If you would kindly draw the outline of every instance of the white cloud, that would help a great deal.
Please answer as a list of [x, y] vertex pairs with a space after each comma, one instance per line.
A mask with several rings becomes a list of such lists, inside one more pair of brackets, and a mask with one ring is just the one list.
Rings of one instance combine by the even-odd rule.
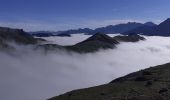
[[[12, 100], [10, 99], [19, 100], [43, 100], [56, 95], [75, 89], [98, 85], [106, 83], [116, 78], [126, 74], [156, 65], [166, 63], [170, 61], [170, 37], [145, 37], [148, 39], [145, 41], [141, 41], [137, 43], [122, 43], [116, 47], [118, 49], [112, 49], [98, 52], [94, 53], [85, 54], [67, 53], [63, 51], [54, 52], [50, 52], [44, 55], [43, 52], [37, 51], [33, 51], [30, 47], [18, 46], [17, 52], [13, 52], [13, 55], [10, 55], [0, 52], [0, 65], [1, 63], [0, 72], [0, 79], [4, 81], [0, 81], [0, 99], [5, 100]], [[60, 43], [63, 41], [56, 41], [56, 43]], [[70, 40], [70, 42], [75, 43], [75, 41]], [[75, 37], [69, 37], [75, 39]]]

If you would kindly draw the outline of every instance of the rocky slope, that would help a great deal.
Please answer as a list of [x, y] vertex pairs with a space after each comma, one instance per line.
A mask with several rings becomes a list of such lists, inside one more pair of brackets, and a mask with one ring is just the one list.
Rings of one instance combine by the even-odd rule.
[[120, 78], [114, 80], [107, 84], [106, 84], [99, 86], [83, 89], [73, 91], [48, 99], [51, 100], [169, 100], [170, 98], [170, 63], [162, 65], [160, 65], [136, 72], [130, 74]]
[[0, 27], [0, 37], [1, 41], [18, 42], [16, 43], [23, 44], [36, 44], [37, 43], [37, 39], [34, 38], [30, 35], [25, 32], [21, 29], [13, 29], [4, 27]]
[[111, 49], [116, 47], [117, 46], [115, 45], [120, 43], [116, 40], [110, 37], [105, 34], [100, 33], [96, 33], [96, 34], [87, 39], [86, 40], [76, 44], [72, 46], [68, 46], [66, 47], [67, 49], [79, 52], [92, 52], [96, 51], [100, 49], [106, 49], [110, 48]]
[[29, 34], [25, 32], [21, 29], [15, 29], [4, 27], [0, 27], [0, 51], [10, 51], [15, 49], [15, 46], [14, 48], [12, 44], [11, 46], [11, 43], [15, 43], [23, 45], [35, 45], [39, 42], [44, 40], [42, 39], [35, 38]]

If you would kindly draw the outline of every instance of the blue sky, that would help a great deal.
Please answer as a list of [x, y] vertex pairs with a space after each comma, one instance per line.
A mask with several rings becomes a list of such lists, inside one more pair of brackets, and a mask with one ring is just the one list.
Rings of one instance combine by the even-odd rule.
[[152, 21], [156, 23], [158, 23], [170, 17], [170, 0], [0, 0], [0, 25], [3, 26], [7, 26], [17, 28], [22, 28], [28, 31], [50, 30], [55, 31], [60, 30], [64, 30], [74, 28], [82, 28], [86, 27], [93, 28], [104, 26], [112, 24], [125, 23], [129, 21], [134, 21], [141, 22]]

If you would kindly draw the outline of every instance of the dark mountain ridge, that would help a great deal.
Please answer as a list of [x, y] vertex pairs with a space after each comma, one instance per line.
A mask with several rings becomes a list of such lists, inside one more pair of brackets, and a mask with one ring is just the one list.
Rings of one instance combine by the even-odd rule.
[[[47, 51], [48, 50], [54, 50], [61, 49], [69, 51], [72, 51], [80, 53], [84, 53], [95, 52], [101, 49], [111, 49], [117, 47], [115, 46], [121, 42], [136, 42], [142, 40], [144, 40], [144, 38], [138, 35], [133, 34], [125, 36], [118, 36], [113, 38], [103, 33], [97, 33], [92, 36], [89, 38], [81, 42], [74, 45], [68, 46], [62, 46], [55, 44], [43, 44], [39, 45], [38, 43], [42, 41], [44, 42], [46, 41], [40, 38], [35, 38], [31, 35], [25, 32], [21, 29], [14, 29], [2, 27], [0, 27], [0, 43], [1, 49], [4, 48], [10, 47], [10, 45], [8, 45], [8, 42], [16, 42], [16, 43], [25, 45], [30, 44], [34, 45], [37, 48], [43, 48]], [[62, 36], [69, 36], [71, 35], [63, 34], [59, 34]]]
[[144, 24], [144, 25], [149, 26], [156, 26], [158, 25], [152, 22], [147, 22], [145, 23]]
[[1, 41], [8, 41], [15, 42], [23, 44], [36, 44], [37, 43], [37, 39], [36, 39], [29, 34], [25, 32], [21, 29], [13, 29], [5, 27], [0, 27], [0, 37]]
[[74, 29], [65, 31], [53, 32], [46, 32], [42, 33], [38, 32], [31, 35], [35, 36], [41, 36], [39, 37], [44, 36], [44, 37], [49, 36], [58, 36], [55, 34], [74, 34], [81, 33], [90, 34], [94, 34], [98, 32], [104, 33], [107, 34], [112, 34], [119, 33], [127, 35], [127, 34], [132, 33], [147, 35], [152, 36], [170, 36], [170, 27], [169, 29], [170, 23], [170, 18], [168, 18], [168, 19], [164, 21], [158, 25], [157, 25], [152, 22], [147, 22], [143, 24], [141, 23], [131, 22], [123, 24], [114, 25], [110, 25], [105, 27], [97, 28], [93, 30], [88, 28], [80, 29], [82, 28], [78, 29]]
[[99, 32], [109, 34], [122, 33], [127, 31], [130, 30], [134, 29], [143, 25], [144, 24], [134, 22], [130, 22], [128, 23], [115, 25], [111, 25], [104, 27], [99, 28], [95, 29], [92, 33], [89, 34], [95, 34], [93, 33]]
[[120, 42], [137, 42], [141, 40], [145, 40], [145, 38], [137, 34], [132, 33], [128, 35], [119, 35], [112, 38]]
[[80, 28], [78, 29], [73, 29], [61, 32], [63, 33], [61, 34], [74, 34], [83, 33], [88, 34], [86, 33], [91, 33], [93, 30], [89, 28], [82, 28], [84, 29]]
[[168, 19], [158, 25], [155, 29], [155, 31], [156, 35], [165, 36], [170, 36], [170, 18], [168, 18]]
[[[114, 25], [110, 25], [105, 27], [97, 28], [93, 30], [88, 28], [80, 29], [71, 30], [63, 31], [61, 32], [60, 30], [60, 34], [74, 34], [81, 33], [90, 34], [94, 34], [98, 32], [104, 33], [107, 34], [112, 34], [119, 33], [127, 35], [127, 34], [132, 33], [147, 35], [152, 36], [170, 36], [170, 18], [168, 18], [168, 19], [164, 21], [158, 25], [157, 25], [152, 22], [147, 22], [143, 24], [141, 23], [131, 22], [123, 24]], [[46, 33], [47, 35], [48, 37], [48, 33]], [[36, 34], [34, 34], [35, 36], [36, 36]], [[37, 37], [38, 35], [37, 33]]]
[[110, 82], [110, 83], [99, 86], [83, 89], [73, 91], [66, 93], [62, 95], [57, 96], [50, 99], [49, 100], [94, 100], [169, 100], [170, 96], [170, 73], [169, 75], [170, 69], [170, 63], [166, 63], [168, 64], [160, 65], [156, 66], [129, 74], [123, 77], [118, 78]]
[[66, 34], [64, 35], [69, 34], [67, 35], [76, 34], [83, 33], [88, 34], [92, 32], [94, 30], [87, 28], [83, 28], [85, 29], [80, 28], [78, 29], [72, 29], [64, 31], [52, 32], [47, 31], [49, 32], [40, 32], [42, 31], [34, 32], [30, 32], [31, 35], [39, 37], [43, 37], [56, 36], [61, 36], [62, 34]]
[[122, 33], [123, 34], [135, 33], [140, 34], [147, 35], [151, 36], [149, 35], [154, 36], [170, 36], [170, 18], [168, 18], [168, 19], [159, 24], [160, 25], [154, 26], [145, 26], [147, 25], [140, 27], [139, 27], [135, 29]]
[[42, 39], [34, 38], [33, 36], [25, 32], [21, 29], [15, 29], [4, 27], [0, 27], [0, 51], [10, 51], [16, 49], [10, 44], [11, 42], [14, 43], [25, 45], [35, 45], [39, 42], [44, 40]]
[[77, 29], [73, 29], [64, 31], [54, 32], [34, 32], [30, 33], [34, 36], [43, 37], [53, 36], [57, 36], [57, 34], [75, 34], [82, 33], [89, 34], [93, 35], [99, 32], [102, 33], [108, 34], [123, 33], [134, 29], [145, 25], [148, 26], [153, 26], [157, 25], [152, 22], [148, 22], [144, 24], [140, 23], [132, 22], [128, 22], [130, 23], [119, 24], [115, 25], [111, 25], [104, 27], [97, 28], [93, 30], [93, 29], [86, 28], [82, 29], [81, 28]]
[[157, 34], [154, 32], [156, 28], [156, 26], [150, 26], [144, 25], [139, 27], [138, 27], [132, 30], [131, 30], [120, 34], [126, 34], [133, 33], [145, 35], [149, 36], [153, 36]]
[[96, 33], [96, 34], [85, 40], [72, 46], [65, 47], [70, 50], [72, 50], [78, 52], [91, 52], [98, 51], [100, 49], [109, 49], [109, 48], [111, 49], [116, 47], [117, 46], [115, 45], [120, 43], [116, 40], [110, 37], [105, 34], [100, 33]]

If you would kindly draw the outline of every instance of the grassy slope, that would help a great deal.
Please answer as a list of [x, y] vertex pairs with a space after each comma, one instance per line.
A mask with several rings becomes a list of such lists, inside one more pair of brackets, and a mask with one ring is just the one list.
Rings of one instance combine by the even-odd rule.
[[51, 100], [170, 100], [170, 63], [166, 64], [153, 67], [143, 70], [133, 73], [123, 77], [117, 79], [107, 84], [95, 87], [84, 89], [72, 91], [62, 95], [48, 99]]

